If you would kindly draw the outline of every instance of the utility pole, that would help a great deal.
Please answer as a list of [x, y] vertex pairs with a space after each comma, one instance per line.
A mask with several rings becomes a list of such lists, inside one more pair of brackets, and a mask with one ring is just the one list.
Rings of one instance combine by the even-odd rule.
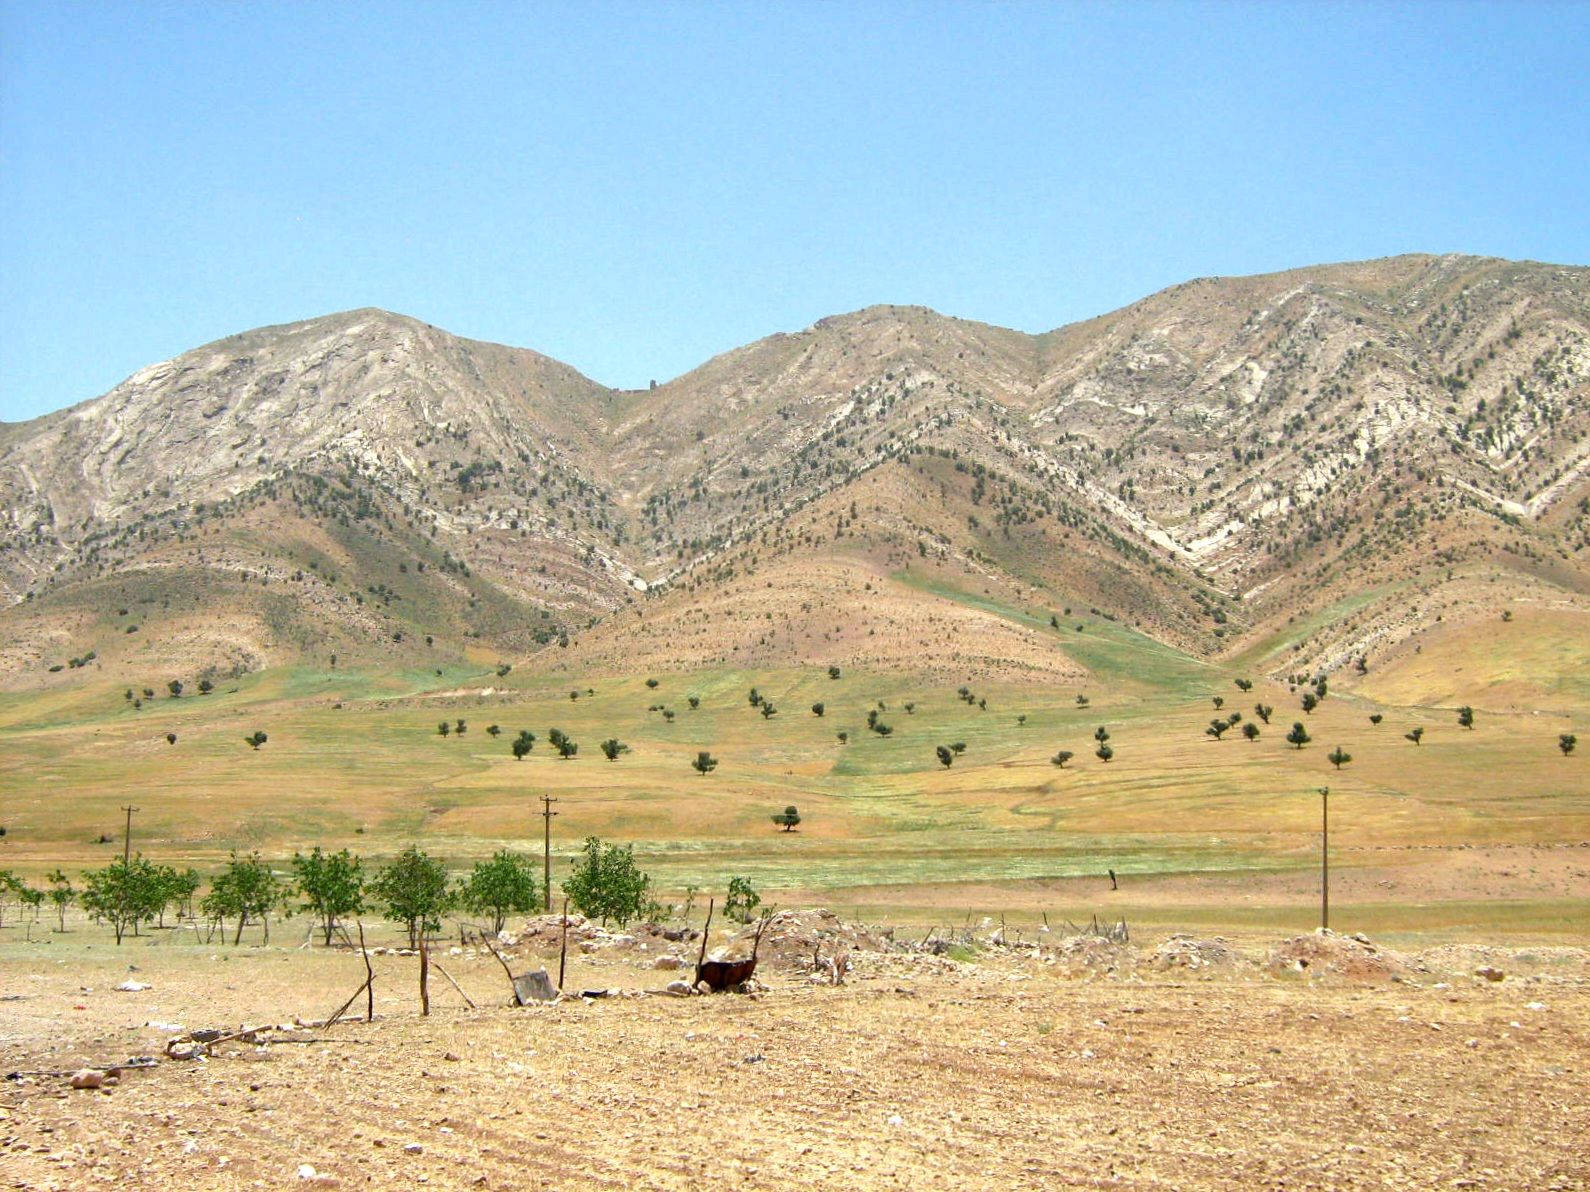
[[130, 841], [131, 819], [134, 812], [142, 809], [128, 805], [122, 808], [126, 813], [126, 826], [124, 834], [124, 868], [130, 865]]
[[560, 801], [545, 794], [541, 797], [543, 804], [544, 832], [544, 913], [551, 913], [551, 888], [550, 819], [559, 814], [551, 809], [552, 804]]
[[1321, 929], [1329, 929], [1329, 866], [1328, 837], [1328, 803], [1329, 787], [1322, 787], [1318, 789], [1322, 799], [1322, 852]]

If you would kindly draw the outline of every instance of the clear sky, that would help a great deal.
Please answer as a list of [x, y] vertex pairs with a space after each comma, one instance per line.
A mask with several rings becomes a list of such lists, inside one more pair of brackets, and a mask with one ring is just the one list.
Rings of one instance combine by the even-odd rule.
[[880, 3], [416, 4], [0, 0], [0, 419], [20, 420], [97, 395], [142, 366], [235, 331], [371, 304], [411, 314], [459, 334], [543, 350], [606, 384], [642, 387], [762, 335], [877, 302], [922, 303], [947, 313], [1036, 332], [1105, 312], [1179, 280], [1427, 250], [1590, 264], [1590, 4]]

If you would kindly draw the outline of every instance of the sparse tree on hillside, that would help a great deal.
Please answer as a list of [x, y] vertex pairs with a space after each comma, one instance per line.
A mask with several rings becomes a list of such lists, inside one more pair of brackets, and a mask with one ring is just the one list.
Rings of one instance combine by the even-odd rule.
[[233, 850], [225, 869], [213, 879], [210, 893], [203, 900], [201, 906], [205, 915], [223, 924], [227, 918], [236, 918], [237, 924], [232, 944], [239, 945], [244, 927], [252, 920], [258, 920], [264, 927], [264, 943], [269, 941], [269, 913], [284, 900], [286, 889], [257, 851], [241, 859]]
[[62, 933], [66, 932], [65, 921], [66, 908], [76, 899], [76, 892], [64, 871], [59, 868], [48, 874], [48, 879], [51, 884], [48, 897], [56, 909], [59, 925], [57, 930]]
[[1223, 719], [1212, 719], [1209, 725], [1205, 730], [1206, 735], [1213, 737], [1217, 741], [1221, 740], [1224, 732], [1230, 728], [1229, 722]]
[[382, 904], [385, 917], [406, 927], [411, 948], [418, 946], [421, 934], [440, 929], [440, 916], [452, 905], [453, 893], [449, 888], [445, 866], [414, 845], [409, 845], [391, 864], [384, 868], [371, 885], [371, 892]]
[[1416, 746], [1421, 744], [1425, 729], [1421, 726], [1416, 726], [1405, 734], [1405, 739], [1412, 741]]
[[455, 721], [454, 734], [461, 736], [467, 732], [467, 723], [462, 717]]
[[1243, 734], [1250, 742], [1259, 738], [1261, 732], [1257, 725], [1250, 721], [1244, 724], [1242, 730]]
[[446, 720], [439, 722], [437, 730], [439, 734], [445, 738], [451, 733], [451, 725]]
[[849, 735], [847, 731], [839, 731], [836, 735], [837, 739], [841, 745], [848, 744], [849, 739]]
[[892, 726], [879, 720], [871, 725], [872, 730], [881, 737], [887, 737], [892, 734]]
[[1024, 726], [1027, 718], [1026, 714], [1019, 714], [1016, 718], [1016, 723], [1020, 726]]
[[662, 713], [666, 723], [672, 724], [675, 719], [676, 713], [671, 709], [663, 709]]
[[953, 752], [958, 755], [964, 753], [967, 747], [964, 742], [953, 742], [950, 747]]
[[500, 734], [501, 730], [500, 726], [494, 723], [495, 724], [488, 725], [486, 731], [488, 735], [494, 738]]
[[691, 710], [697, 710], [700, 704], [700, 700], [699, 696], [693, 695], [687, 696], [687, 704]]
[[1101, 744], [1105, 743], [1110, 739], [1111, 735], [1105, 726], [1100, 725], [1093, 735], [1095, 740]]
[[1237, 689], [1245, 694], [1252, 689], [1253, 684], [1252, 681], [1245, 678], [1239, 678], [1233, 681]]
[[1067, 762], [1075, 756], [1073, 751], [1065, 750], [1060, 750], [1050, 759], [1053, 765], [1063, 769]]
[[85, 887], [80, 896], [81, 905], [93, 918], [106, 920], [111, 924], [118, 946], [129, 930], [135, 932], [141, 923], [152, 921], [157, 915], [162, 895], [154, 867], [138, 853], [127, 863], [117, 860], [102, 869], [84, 873]]
[[841, 676], [841, 668], [835, 664], [828, 667], [828, 677], [832, 680], [838, 680]]
[[732, 920], [743, 924], [749, 922], [756, 908], [761, 902], [760, 895], [746, 878], [735, 876], [730, 879], [724, 906], [725, 915]]
[[649, 678], [645, 680], [645, 685], [652, 690], [659, 686], [659, 681], [655, 678]]
[[951, 749], [944, 745], [940, 745], [936, 747], [936, 755], [941, 765], [947, 768], [953, 764], [955, 755]]
[[1331, 753], [1327, 755], [1327, 760], [1329, 760], [1337, 770], [1352, 760], [1352, 755], [1348, 753], [1338, 745]]
[[326, 945], [330, 946], [334, 933], [343, 917], [360, 913], [364, 908], [364, 877], [361, 858], [353, 855], [345, 848], [336, 853], [325, 853], [318, 844], [308, 856], [295, 852], [292, 861], [298, 891], [307, 899], [302, 909], [313, 913], [319, 923]]
[[718, 759], [714, 758], [707, 750], [699, 751], [691, 765], [699, 773], [704, 775], [715, 769], [718, 764]]
[[1254, 711], [1267, 726], [1270, 722], [1270, 717], [1273, 712], [1273, 707], [1262, 702], [1255, 705]]
[[1212, 701], [1214, 709], [1217, 711], [1221, 710], [1225, 701], [1223, 696], [1212, 696]]
[[630, 752], [630, 747], [615, 738], [605, 739], [600, 744], [600, 749], [608, 761], [616, 761], [621, 754]]
[[777, 709], [773, 701], [764, 699], [761, 705], [760, 710], [764, 719], [768, 719], [777, 714]]
[[265, 732], [256, 730], [255, 732], [245, 737], [244, 740], [256, 751], [264, 744], [268, 742], [268, 736]]
[[1294, 745], [1297, 750], [1301, 750], [1304, 745], [1310, 741], [1311, 737], [1301, 722], [1294, 722], [1292, 729], [1286, 736], [1286, 741]]
[[1100, 760], [1107, 763], [1113, 758], [1114, 752], [1111, 746], [1106, 743], [1101, 743], [1095, 751]]
[[786, 832], [792, 831], [801, 821], [801, 817], [795, 805], [788, 805], [783, 812], [771, 817], [773, 822], [778, 825]]
[[748, 703], [754, 708], [760, 705], [763, 698], [756, 687], [752, 687], [748, 694]]
[[169, 731], [164, 737], [169, 745], [174, 745], [178, 739], [177, 734]]
[[1458, 710], [1457, 719], [1460, 726], [1466, 729], [1472, 730], [1474, 725], [1474, 712], [1472, 707], [1465, 705]]
[[905, 712], [909, 715], [914, 715], [914, 711], [916, 705], [914, 701], [907, 701], [902, 705]]
[[1373, 713], [1368, 716], [1371, 725], [1379, 725], [1383, 720], [1383, 714], [1377, 713]]
[[823, 702], [819, 701], [811, 704], [811, 710], [814, 715], [820, 718], [825, 714], [825, 706]]
[[198, 689], [201, 695], [206, 695], [212, 693], [214, 689], [214, 684], [209, 678], [202, 678], [198, 684]]
[[1305, 713], [1311, 714], [1318, 704], [1318, 698], [1312, 691], [1303, 693], [1301, 700], [1301, 705]]
[[1558, 742], [1558, 746], [1564, 756], [1570, 755], [1574, 750], [1577, 743], [1577, 739], [1575, 735], [1571, 733], [1564, 733], [1559, 735]]
[[1086, 694], [1079, 693], [1075, 699], [1076, 705], [1080, 708], [1085, 708], [1089, 706], [1090, 700]]
[[516, 760], [522, 760], [533, 748], [535, 736], [530, 730], [521, 730], [511, 745], [511, 750]]
[[172, 679], [167, 685], [171, 698], [180, 698], [184, 687], [182, 681], [178, 679]]

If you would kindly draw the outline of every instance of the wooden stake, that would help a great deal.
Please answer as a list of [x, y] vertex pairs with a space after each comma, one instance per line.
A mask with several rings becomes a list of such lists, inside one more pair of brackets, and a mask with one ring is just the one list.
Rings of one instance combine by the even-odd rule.
[[429, 959], [427, 943], [422, 923], [419, 943], [420, 959], [420, 996], [422, 1011], [422, 1016], [428, 1016], [430, 1012], [430, 1005], [428, 993]]
[[370, 984], [370, 978], [365, 981], [322, 1026], [322, 1030], [328, 1029], [337, 1022], [358, 997], [360, 993], [365, 992]]
[[707, 950], [711, 923], [716, 899], [712, 897], [709, 901], [709, 908], [702, 934], [702, 941], [695, 973], [695, 983], [700, 983]]
[[562, 905], [562, 915], [559, 970], [557, 987], [560, 994], [563, 990], [565, 975], [568, 923], [568, 899], [566, 895]]
[[367, 998], [366, 1021], [373, 1022], [373, 987], [374, 975], [365, 942], [361, 919], [358, 923], [360, 953], [365, 965], [367, 974], [366, 989]]
[[483, 935], [482, 940], [502, 966], [510, 982], [510, 987], [514, 997], [514, 1004], [519, 1005], [524, 1004], [520, 998], [511, 969], [504, 958], [499, 954], [488, 938]]
[[452, 986], [460, 995], [470, 1009], [476, 1009], [475, 1004], [469, 996], [439, 962], [435, 962], [435, 968]]

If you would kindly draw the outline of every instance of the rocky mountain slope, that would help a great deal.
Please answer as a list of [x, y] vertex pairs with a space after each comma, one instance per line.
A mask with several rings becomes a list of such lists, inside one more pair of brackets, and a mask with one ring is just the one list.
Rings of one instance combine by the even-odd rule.
[[1234, 656], [1275, 673], [1343, 667], [1395, 655], [1441, 618], [1487, 614], [1510, 600], [1574, 608], [1590, 581], [1590, 269], [1461, 257], [1412, 256], [1256, 277], [1190, 281], [1103, 317], [1035, 337], [913, 308], [875, 307], [753, 343], [647, 392], [612, 391], [537, 353], [463, 340], [409, 319], [369, 309], [244, 333], [139, 372], [101, 399], [0, 430], [0, 667], [22, 682], [84, 665], [132, 671], [170, 664], [226, 672], [297, 660], [515, 659], [545, 649], [547, 663], [574, 666], [837, 663], [1048, 677], [1077, 672], [1061, 621], [1106, 619], [1202, 657]]

